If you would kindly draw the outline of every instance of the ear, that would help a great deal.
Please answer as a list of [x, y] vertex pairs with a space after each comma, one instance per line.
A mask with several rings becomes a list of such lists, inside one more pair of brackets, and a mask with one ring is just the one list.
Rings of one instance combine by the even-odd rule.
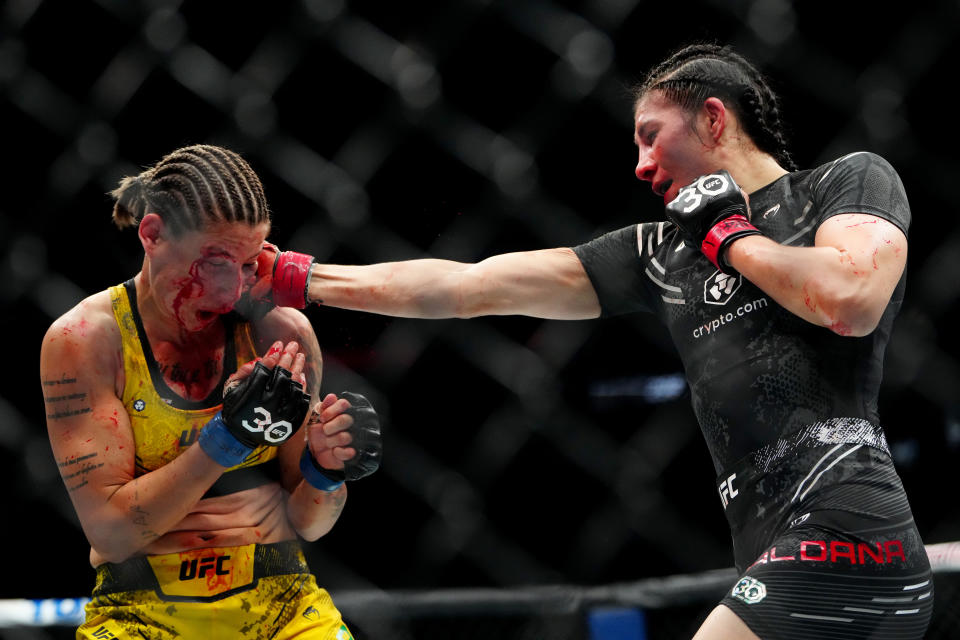
[[704, 101], [702, 113], [707, 130], [713, 143], [718, 144], [723, 133], [728, 123], [728, 118], [730, 115], [723, 102], [719, 98], [713, 97], [709, 97]]
[[157, 213], [149, 213], [144, 215], [139, 224], [138, 231], [138, 235], [140, 239], [146, 255], [152, 255], [157, 249], [162, 244], [166, 241], [168, 235], [168, 231], [162, 218]]

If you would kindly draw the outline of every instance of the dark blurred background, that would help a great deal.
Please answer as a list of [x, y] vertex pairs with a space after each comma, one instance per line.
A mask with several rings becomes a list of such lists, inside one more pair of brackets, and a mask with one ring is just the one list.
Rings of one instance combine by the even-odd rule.
[[[88, 549], [49, 450], [37, 367], [40, 341], [49, 323], [84, 297], [133, 276], [143, 260], [137, 237], [111, 226], [109, 190], [179, 146], [200, 142], [227, 145], [245, 156], [263, 180], [274, 217], [272, 241], [327, 262], [362, 263], [431, 256], [472, 262], [505, 251], [576, 245], [610, 229], [662, 217], [662, 203], [635, 179], [629, 86], [677, 46], [697, 39], [729, 43], [760, 66], [781, 94], [796, 161], [807, 168], [859, 149], [881, 153], [900, 171], [912, 206], [907, 298], [889, 346], [880, 412], [921, 531], [929, 543], [960, 539], [960, 510], [954, 489], [960, 453], [960, 346], [955, 325], [960, 306], [960, 224], [956, 209], [958, 131], [950, 92], [960, 60], [960, 5], [954, 0], [897, 4], [744, 0], [655, 3], [632, 0], [465, 0], [389, 3], [366, 0], [311, 0], [253, 3], [87, 0], [8, 0], [0, 5], [0, 117], [4, 143], [0, 224], [0, 301], [8, 354], [0, 392], [0, 479], [7, 488], [3, 533], [7, 551], [0, 598], [85, 596], [93, 586]], [[349, 389], [368, 394], [385, 420], [385, 457], [381, 472], [351, 486], [349, 504], [334, 531], [306, 549], [319, 582], [331, 590], [499, 587], [561, 583], [593, 585], [731, 566], [729, 534], [713, 484], [714, 475], [669, 338], [652, 316], [569, 323], [510, 317], [454, 321], [401, 320], [323, 308], [307, 310], [326, 355], [324, 390]], [[712, 604], [673, 622], [677, 638], [689, 633]]]

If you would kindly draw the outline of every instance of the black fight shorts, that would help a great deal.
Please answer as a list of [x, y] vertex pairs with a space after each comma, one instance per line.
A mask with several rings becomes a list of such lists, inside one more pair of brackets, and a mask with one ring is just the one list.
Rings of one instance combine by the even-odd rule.
[[933, 601], [933, 584], [930, 564], [880, 427], [859, 419], [834, 419], [805, 427], [749, 455], [717, 478], [718, 489], [732, 533], [739, 580], [722, 600], [763, 640], [922, 639], [930, 620]]

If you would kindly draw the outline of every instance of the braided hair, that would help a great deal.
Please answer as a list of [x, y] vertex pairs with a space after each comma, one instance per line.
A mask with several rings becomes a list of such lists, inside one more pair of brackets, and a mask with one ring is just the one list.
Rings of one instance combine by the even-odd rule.
[[678, 50], [650, 71], [643, 82], [634, 91], [634, 105], [652, 91], [657, 91], [685, 110], [693, 111], [699, 108], [708, 97], [719, 97], [729, 109], [733, 110], [758, 149], [773, 156], [781, 166], [791, 171], [798, 169], [788, 149], [780, 113], [779, 100], [759, 71], [747, 60], [727, 47], [713, 44], [693, 44]]
[[116, 200], [112, 216], [114, 223], [120, 228], [136, 226], [145, 213], [158, 213], [176, 236], [186, 230], [199, 230], [212, 223], [225, 222], [242, 222], [252, 226], [269, 221], [270, 215], [260, 180], [249, 164], [235, 152], [213, 145], [194, 145], [175, 150], [161, 159], [157, 164], [138, 175], [125, 177], [111, 194]]

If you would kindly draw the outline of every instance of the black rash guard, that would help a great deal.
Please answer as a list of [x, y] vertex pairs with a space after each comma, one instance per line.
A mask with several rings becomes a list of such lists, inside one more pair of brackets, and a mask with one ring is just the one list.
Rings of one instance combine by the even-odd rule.
[[[669, 329], [684, 365], [694, 408], [718, 473], [757, 449], [801, 427], [835, 417], [859, 418], [878, 425], [877, 404], [885, 348], [904, 295], [905, 274], [900, 280], [876, 330], [864, 337], [846, 337], [805, 321], [778, 305], [771, 297], [739, 275], [729, 276], [717, 270], [699, 250], [686, 246], [671, 222], [633, 224], [574, 248], [598, 295], [604, 317], [639, 311], [655, 312]], [[887, 220], [907, 234], [911, 216], [902, 182], [890, 164], [875, 154], [859, 151], [813, 169], [790, 173], [749, 195], [752, 222], [764, 235], [786, 246], [813, 246], [817, 229], [827, 218], [844, 213], [863, 213]]]

